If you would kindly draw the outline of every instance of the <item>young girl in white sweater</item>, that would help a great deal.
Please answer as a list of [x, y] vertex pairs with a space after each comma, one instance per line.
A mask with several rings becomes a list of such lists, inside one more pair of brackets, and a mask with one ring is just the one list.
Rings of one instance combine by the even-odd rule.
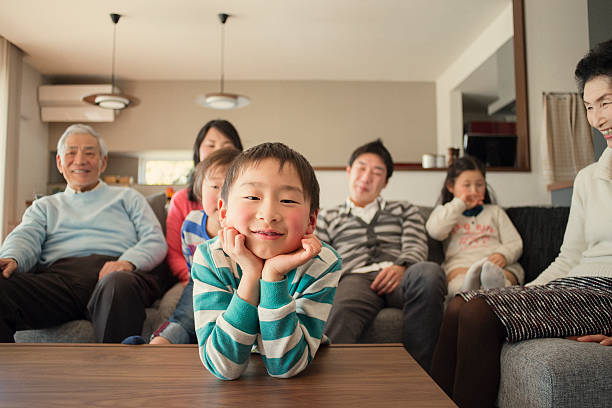
[[492, 204], [486, 186], [484, 165], [474, 157], [464, 156], [456, 161], [450, 166], [441, 192], [440, 204], [433, 210], [426, 224], [427, 231], [432, 238], [443, 242], [445, 259], [442, 265], [447, 277], [449, 298], [458, 292], [482, 288], [504, 287], [523, 283], [524, 271], [517, 262], [522, 253], [522, 239], [505, 212], [500, 206]]

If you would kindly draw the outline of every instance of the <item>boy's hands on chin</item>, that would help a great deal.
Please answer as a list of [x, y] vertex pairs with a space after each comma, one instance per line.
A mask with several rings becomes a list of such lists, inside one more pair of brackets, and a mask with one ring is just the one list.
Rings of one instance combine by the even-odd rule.
[[281, 281], [288, 272], [305, 263], [320, 253], [322, 246], [321, 241], [312, 234], [307, 234], [302, 238], [301, 243], [302, 247], [289, 254], [281, 254], [267, 260], [264, 265], [262, 273], [262, 279], [266, 281]]
[[243, 274], [237, 289], [238, 297], [256, 307], [259, 303], [259, 281], [261, 277], [263, 266], [263, 260], [254, 255], [245, 245], [245, 239], [247, 238], [233, 227], [225, 227], [220, 230], [218, 234], [224, 252], [240, 266]]
[[254, 255], [246, 246], [245, 243], [246, 237], [233, 227], [227, 227], [220, 230], [218, 235], [225, 253], [230, 256], [233, 260], [239, 264], [243, 272], [243, 276], [246, 275], [257, 279], [257, 280], [261, 278], [261, 272], [263, 268], [263, 260]]

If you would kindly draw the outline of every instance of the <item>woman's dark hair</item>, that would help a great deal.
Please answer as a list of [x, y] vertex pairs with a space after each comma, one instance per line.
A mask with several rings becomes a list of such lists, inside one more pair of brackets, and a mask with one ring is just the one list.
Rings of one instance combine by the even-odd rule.
[[368, 143], [357, 148], [351, 155], [348, 163], [351, 167], [356, 159], [363, 154], [370, 153], [378, 155], [382, 160], [385, 165], [386, 169], [386, 182], [391, 177], [393, 173], [394, 167], [393, 161], [389, 151], [387, 149], [383, 144], [380, 138]]
[[590, 52], [578, 62], [575, 71], [575, 75], [580, 95], [584, 97], [584, 88], [586, 83], [593, 78], [600, 76], [604, 76], [611, 80], [612, 80], [612, 39], [601, 43], [597, 46], [589, 51]]
[[[453, 185], [460, 174], [467, 170], [475, 170], [480, 171], [482, 175], [486, 178], [486, 172], [484, 164], [476, 158], [471, 156], [466, 155], [455, 160], [448, 168], [446, 177], [443, 184], [440, 197], [440, 204], [445, 204], [451, 201], [454, 197], [452, 193], [447, 189], [449, 184]], [[489, 205], [492, 201], [489, 194], [488, 188], [485, 181], [485, 194], [483, 202]]]
[[[200, 154], [200, 145], [204, 140], [208, 131], [213, 127], [227, 137], [239, 151], [244, 150], [238, 133], [236, 129], [229, 121], [221, 119], [215, 119], [217, 120], [212, 120], [206, 123], [199, 131], [193, 146], [193, 156], [194, 168], [201, 161]], [[193, 192], [194, 178], [192, 173], [189, 178], [187, 188], [189, 201], [198, 202], [200, 201]]]

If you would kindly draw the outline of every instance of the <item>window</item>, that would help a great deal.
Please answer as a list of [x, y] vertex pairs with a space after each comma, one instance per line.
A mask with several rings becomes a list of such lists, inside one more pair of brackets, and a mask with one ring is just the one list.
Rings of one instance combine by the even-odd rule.
[[150, 185], [181, 185], [186, 184], [189, 177], [193, 169], [193, 160], [155, 160], [141, 159], [139, 165], [139, 183]]

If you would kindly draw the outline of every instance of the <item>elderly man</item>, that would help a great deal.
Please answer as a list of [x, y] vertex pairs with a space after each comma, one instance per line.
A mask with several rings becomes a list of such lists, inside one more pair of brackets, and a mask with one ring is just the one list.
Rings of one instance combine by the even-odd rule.
[[161, 293], [159, 270], [151, 271], [164, 259], [167, 249], [160, 225], [150, 207], [142, 195], [130, 188], [108, 186], [98, 178], [107, 165], [107, 152], [104, 142], [91, 127], [84, 125], [71, 125], [58, 141], [57, 168], [66, 180], [67, 186], [64, 192], [36, 200], [25, 213], [21, 223], [8, 236], [0, 249], [0, 342], [13, 342], [17, 330], [49, 327], [75, 319], [89, 318], [93, 323], [96, 339], [100, 342], [119, 342], [128, 335], [140, 334], [145, 317], [145, 307], [151, 304]]
[[365, 328], [385, 305], [404, 309], [403, 342], [405, 347], [422, 367], [428, 371], [438, 335], [443, 311], [443, 303], [446, 292], [445, 276], [439, 264], [427, 262], [427, 239], [423, 220], [417, 207], [405, 201], [386, 201], [380, 195], [393, 171], [393, 162], [390, 154], [379, 139], [357, 148], [352, 154], [347, 167], [350, 194], [345, 203], [320, 212], [317, 222], [316, 235], [334, 247], [342, 257], [342, 276], [339, 283], [325, 332], [334, 343], [356, 343]]

